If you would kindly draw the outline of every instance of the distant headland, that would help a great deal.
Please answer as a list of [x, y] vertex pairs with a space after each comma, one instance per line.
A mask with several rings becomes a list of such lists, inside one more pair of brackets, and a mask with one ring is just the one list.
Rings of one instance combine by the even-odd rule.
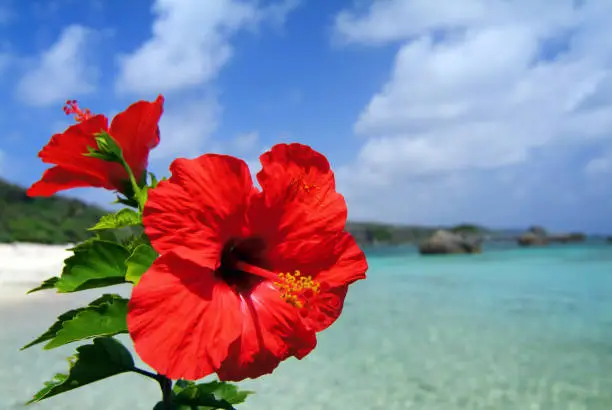
[[[98, 206], [91, 205], [79, 200], [56, 196], [48, 198], [29, 198], [24, 187], [0, 179], [0, 243], [11, 243], [24, 242], [48, 244], [57, 244], [78, 243], [92, 236], [86, 229], [95, 224], [108, 211]], [[418, 245], [424, 254], [450, 253], [473, 253], [480, 252], [483, 241], [514, 241], [522, 246], [544, 246], [551, 243], [567, 243], [584, 241], [587, 236], [579, 232], [558, 234], [551, 234], [541, 227], [532, 227], [525, 230], [496, 230], [473, 224], [463, 224], [448, 227], [437, 226], [396, 225], [390, 224], [348, 221], [347, 228], [361, 245], [366, 246], [397, 244], [411, 244]], [[612, 244], [612, 236], [606, 239]]]
[[395, 244], [412, 244], [418, 246], [420, 254], [439, 254], [480, 253], [484, 242], [503, 242], [514, 243], [521, 247], [533, 247], [546, 246], [550, 244], [567, 244], [583, 242], [587, 240], [612, 243], [612, 237], [598, 236], [589, 236], [581, 232], [552, 233], [540, 226], [533, 226], [523, 230], [517, 229], [493, 229], [473, 224], [462, 224], [454, 226], [409, 226], [359, 222], [348, 222], [347, 228], [356, 238], [359, 243], [368, 246]]

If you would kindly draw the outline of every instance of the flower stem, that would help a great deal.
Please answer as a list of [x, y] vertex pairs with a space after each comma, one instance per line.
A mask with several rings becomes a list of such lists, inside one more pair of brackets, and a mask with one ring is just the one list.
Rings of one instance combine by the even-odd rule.
[[159, 377], [158, 381], [159, 381], [162, 392], [162, 401], [166, 410], [172, 410], [172, 380], [162, 375], [158, 375]]
[[139, 368], [135, 367], [131, 370], [134, 372], [155, 380], [159, 383], [162, 394], [162, 401], [164, 410], [172, 410], [172, 380], [163, 375], [150, 372]]
[[157, 381], [158, 381], [158, 375], [156, 374], [137, 367], [135, 367], [131, 370], [134, 372], [153, 379]]
[[142, 212], [142, 205], [140, 195], [141, 188], [136, 179], [130, 167], [123, 157], [122, 155], [120, 159], [121, 160], [121, 164], [126, 171], [128, 175], [136, 201], [138, 202], [138, 207]]

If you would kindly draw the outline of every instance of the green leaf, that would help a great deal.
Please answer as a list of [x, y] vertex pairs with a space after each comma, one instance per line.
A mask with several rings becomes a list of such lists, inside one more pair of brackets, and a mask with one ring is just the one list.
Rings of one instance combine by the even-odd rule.
[[96, 158], [109, 162], [122, 163], [123, 159], [123, 154], [120, 146], [107, 132], [103, 131], [94, 135], [97, 147], [95, 148], [88, 146], [88, 152], [82, 155], [87, 157]]
[[125, 227], [139, 225], [141, 221], [140, 215], [136, 211], [126, 208], [125, 208], [115, 213], [102, 216], [100, 220], [96, 225], [88, 229], [94, 231], [98, 230], [115, 229], [123, 228]]
[[126, 261], [127, 269], [125, 277], [126, 280], [136, 285], [140, 279], [140, 278], [149, 268], [158, 255], [156, 251], [151, 246], [146, 244], [142, 244], [137, 246]]
[[65, 264], [60, 279], [55, 283], [55, 287], [62, 293], [72, 292], [124, 283], [126, 270], [125, 260], [128, 258], [129, 254], [128, 250], [120, 244], [109, 241], [95, 239], [86, 242], [73, 249], [74, 255], [65, 260]]
[[137, 247], [141, 245], [150, 245], [150, 241], [144, 232], [132, 234], [128, 236], [121, 240], [121, 244], [132, 254]]
[[112, 162], [121, 162], [123, 158], [123, 153], [121, 147], [107, 132], [103, 131], [95, 135], [95, 139], [98, 146], [98, 150], [109, 158], [108, 160]]
[[114, 241], [114, 232], [109, 232], [103, 231], [101, 232], [97, 232], [94, 237], [88, 239], [82, 242], [71, 248], [66, 249], [69, 251], [71, 251], [74, 253], [80, 252], [84, 252], [88, 250], [92, 247], [94, 243], [100, 240]]
[[233, 405], [243, 403], [248, 395], [255, 393], [251, 391], [240, 391], [237, 386], [225, 382], [215, 381], [207, 383], [196, 384], [188, 381], [180, 380], [175, 385], [173, 392], [173, 402], [178, 410], [190, 410], [194, 409], [201, 410], [210, 410], [215, 409], [234, 410]]
[[88, 152], [82, 154], [83, 156], [91, 158], [100, 159], [100, 160], [114, 162], [111, 157], [110, 160], [106, 155], [97, 149], [90, 146], [87, 147]]
[[112, 376], [133, 370], [134, 366], [134, 362], [130, 352], [118, 341], [112, 338], [97, 338], [93, 340], [93, 344], [84, 345], [77, 348], [77, 354], [69, 359], [70, 369], [68, 374], [56, 374], [54, 378], [50, 381], [45, 383], [45, 387], [34, 395], [34, 396], [27, 404], [38, 402], [42, 400], [77, 388]]
[[115, 201], [111, 202], [114, 203], [118, 203], [135, 208], [138, 208], [138, 202], [133, 199], [124, 198], [119, 196], [117, 196]]
[[164, 177], [159, 180], [157, 178], [153, 173], [149, 172], [148, 174], [150, 178], [151, 182], [149, 187], [152, 189], [157, 187], [159, 184], [159, 182], [164, 181], [168, 179], [167, 177]]
[[48, 341], [44, 348], [49, 349], [55, 348], [65, 344], [80, 340], [103, 336], [111, 336], [122, 333], [127, 333], [126, 317], [128, 300], [114, 294], [106, 294], [91, 303], [86, 307], [71, 310], [60, 315], [55, 323], [44, 333], [36, 339], [23, 347], [22, 350], [43, 342]]
[[43, 290], [51, 289], [55, 288], [55, 285], [59, 279], [59, 277], [52, 277], [48, 279], [47, 279], [43, 282], [39, 286], [28, 291], [27, 294]]

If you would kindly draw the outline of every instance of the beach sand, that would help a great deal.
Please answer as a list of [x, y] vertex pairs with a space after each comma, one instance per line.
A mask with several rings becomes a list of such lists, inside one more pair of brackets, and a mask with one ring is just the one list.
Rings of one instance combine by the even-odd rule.
[[[68, 294], [58, 294], [52, 290], [48, 290], [27, 294], [28, 290], [35, 288], [47, 278], [60, 275], [64, 260], [72, 254], [68, 249], [73, 245], [0, 244], [0, 362], [3, 366], [3, 374], [0, 378], [0, 395], [3, 399], [0, 409], [23, 410], [25, 402], [56, 373], [68, 370], [66, 358], [74, 353], [74, 349], [85, 342], [75, 343], [56, 349], [44, 351], [41, 344], [19, 352], [21, 347], [44, 332], [60, 314], [68, 310], [84, 306], [104, 293], [117, 293], [128, 298], [132, 286], [124, 285], [90, 290]], [[124, 374], [89, 385], [33, 405], [38, 410], [60, 409], [65, 410], [115, 408], [135, 410], [152, 408], [160, 394], [157, 384], [136, 374]], [[129, 337], [123, 335], [118, 338], [134, 352]], [[147, 367], [136, 357], [142, 369]]]
[[63, 261], [71, 254], [67, 249], [73, 245], [45, 245], [21, 243], [19, 244], [0, 244], [0, 304], [9, 302], [30, 301], [44, 297], [44, 293], [36, 293], [26, 296], [27, 291], [37, 286], [46, 279], [60, 274], [63, 266]]

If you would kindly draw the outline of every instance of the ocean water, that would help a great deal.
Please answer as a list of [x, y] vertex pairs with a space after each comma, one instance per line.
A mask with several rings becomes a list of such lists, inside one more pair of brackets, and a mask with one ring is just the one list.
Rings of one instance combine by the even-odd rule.
[[[419, 257], [412, 248], [382, 248], [369, 252], [369, 279], [353, 286], [346, 303], [344, 313], [335, 325], [320, 335], [318, 347], [304, 360], [287, 360], [273, 374], [257, 380], [240, 383], [241, 387], [257, 391], [238, 410], [342, 409], [377, 410], [415, 409], [424, 410], [492, 409], [501, 410], [612, 410], [612, 246], [592, 244], [531, 249], [488, 249], [481, 255]], [[92, 300], [97, 291], [73, 298], [64, 295], [33, 299], [30, 303], [0, 304], [0, 409], [23, 409], [23, 402], [54, 373], [66, 369], [64, 359], [74, 347], [46, 351], [36, 347], [22, 352], [17, 349], [45, 330], [55, 317], [65, 309]], [[128, 374], [112, 378], [33, 405], [32, 410], [120, 409], [151, 409], [159, 396], [158, 385], [137, 375]]]

